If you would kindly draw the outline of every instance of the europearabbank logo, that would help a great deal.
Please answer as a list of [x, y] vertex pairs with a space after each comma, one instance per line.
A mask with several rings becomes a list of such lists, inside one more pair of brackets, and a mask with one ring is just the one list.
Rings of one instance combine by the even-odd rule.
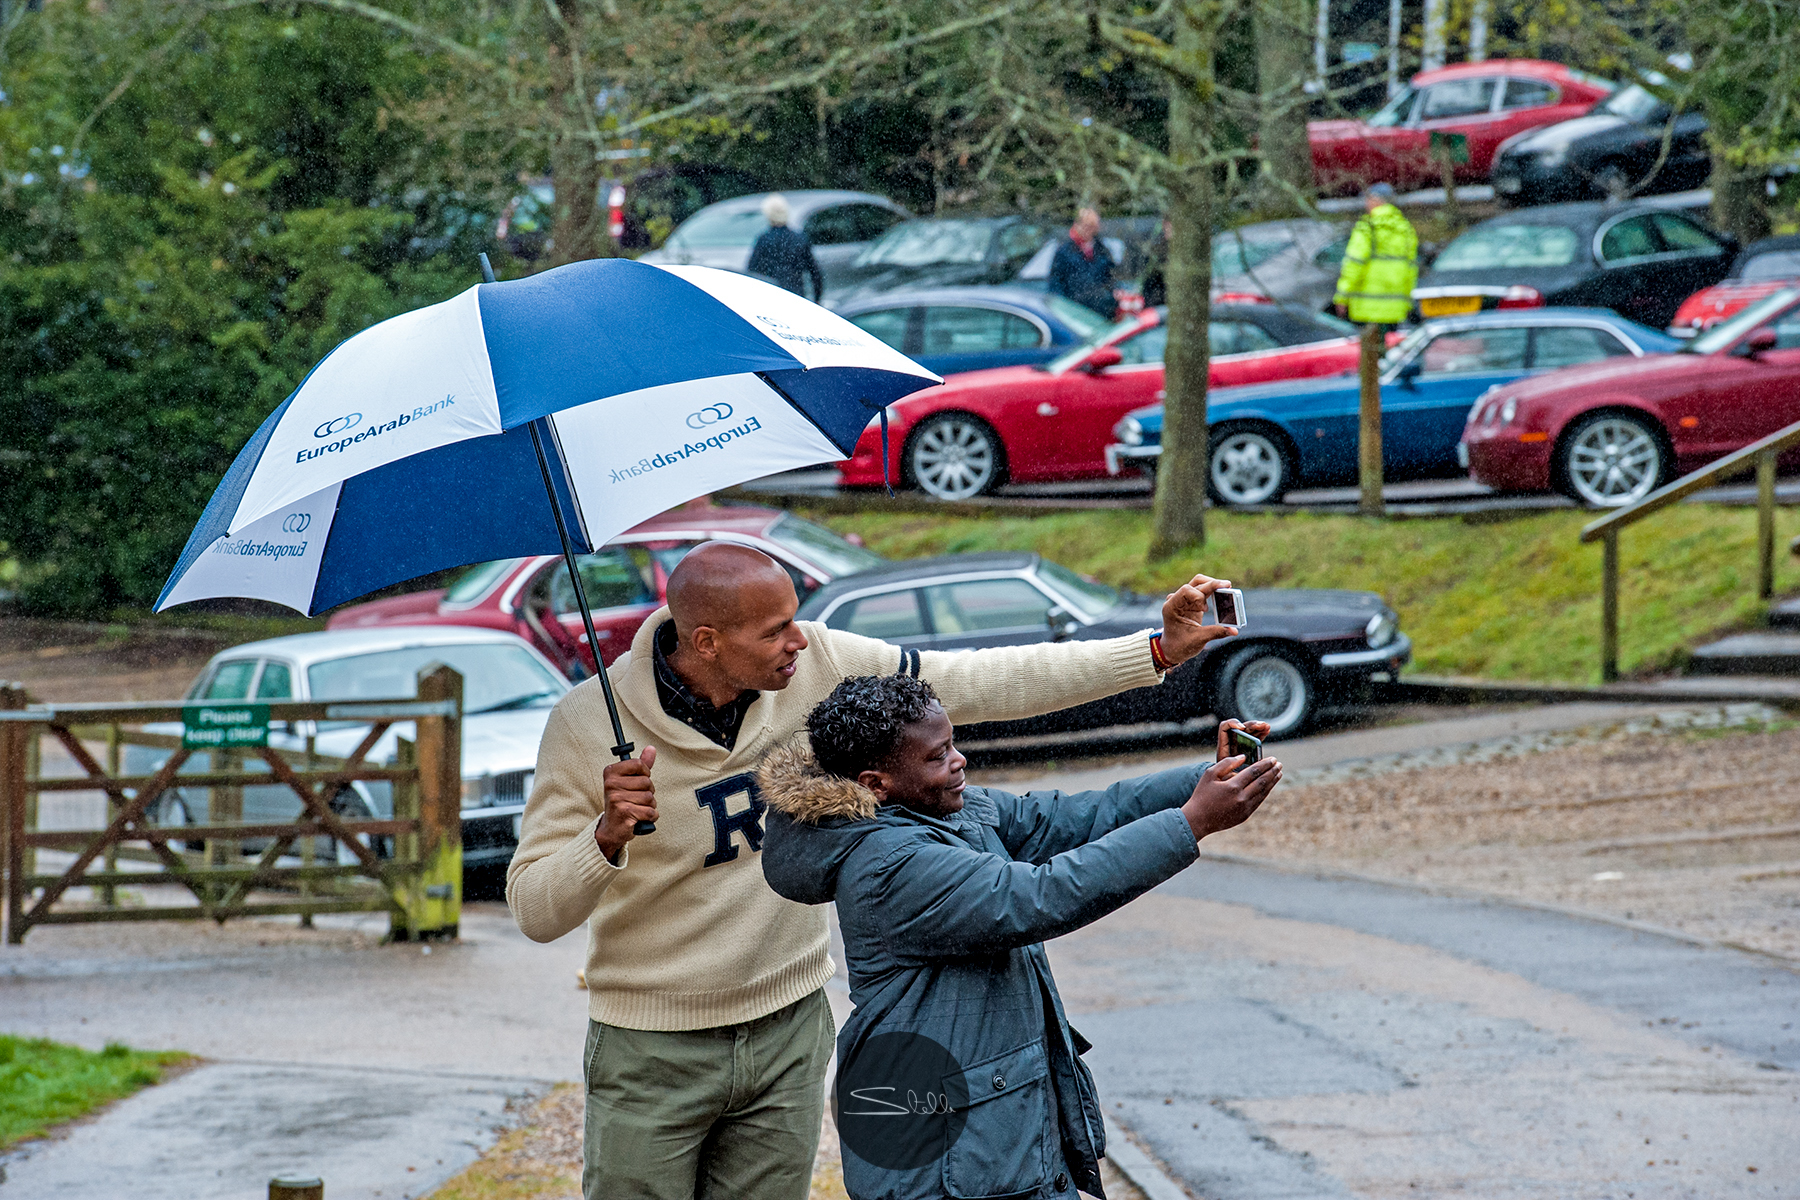
[[685, 418], [688, 427], [696, 430], [725, 421], [733, 415], [733, 408], [727, 403], [717, 403], [690, 414]]
[[413, 408], [410, 412], [403, 412], [383, 423], [378, 416], [376, 422], [354, 434], [347, 433], [362, 423], [364, 415], [359, 412], [347, 414], [319, 425], [313, 432], [316, 439], [336, 438], [322, 445], [296, 450], [294, 462], [298, 464], [347, 449], [371, 439], [380, 437], [405, 427], [415, 421], [421, 420], [443, 412], [454, 405], [454, 394], [447, 394], [443, 400]]
[[302, 533], [309, 528], [311, 520], [311, 514], [304, 512], [292, 512], [285, 517], [281, 527], [283, 532], [293, 534]]
[[321, 424], [314, 430], [313, 435], [316, 439], [321, 439], [345, 432], [358, 426], [363, 419], [361, 412], [353, 412]]

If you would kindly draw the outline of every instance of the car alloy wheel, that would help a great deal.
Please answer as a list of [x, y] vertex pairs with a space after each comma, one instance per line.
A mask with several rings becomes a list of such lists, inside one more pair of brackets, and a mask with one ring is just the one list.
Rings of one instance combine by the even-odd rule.
[[1220, 677], [1220, 696], [1215, 708], [1221, 718], [1269, 722], [1271, 737], [1285, 736], [1300, 730], [1311, 717], [1314, 699], [1312, 682], [1305, 671], [1286, 654], [1274, 646], [1251, 646], [1239, 651], [1227, 664]]
[[913, 438], [909, 453], [910, 473], [919, 487], [934, 497], [950, 500], [968, 499], [991, 491], [998, 483], [1000, 453], [997, 437], [986, 424], [973, 418], [957, 415], [941, 415], [928, 420]]
[[1255, 429], [1224, 430], [1211, 447], [1209, 478], [1215, 499], [1227, 505], [1253, 505], [1278, 501], [1287, 489], [1287, 465], [1284, 453], [1271, 437]]
[[1609, 413], [1586, 422], [1570, 436], [1566, 452], [1566, 474], [1568, 483], [1576, 498], [1595, 507], [1620, 507], [1640, 500], [1658, 486], [1663, 470], [1663, 451], [1658, 437], [1639, 420]]

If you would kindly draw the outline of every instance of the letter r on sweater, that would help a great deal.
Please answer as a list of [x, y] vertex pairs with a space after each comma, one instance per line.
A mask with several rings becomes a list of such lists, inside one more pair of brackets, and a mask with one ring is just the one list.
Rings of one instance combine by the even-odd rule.
[[[745, 772], [698, 789], [695, 793], [699, 806], [710, 810], [714, 826], [715, 844], [713, 851], [704, 858], [703, 868], [730, 862], [737, 858], [739, 849], [732, 841], [732, 832], [740, 832], [752, 851], [760, 851], [763, 835], [761, 817], [766, 808], [755, 782], [753, 774]], [[728, 811], [728, 799], [739, 794], [748, 794], [749, 806], [734, 815]]]

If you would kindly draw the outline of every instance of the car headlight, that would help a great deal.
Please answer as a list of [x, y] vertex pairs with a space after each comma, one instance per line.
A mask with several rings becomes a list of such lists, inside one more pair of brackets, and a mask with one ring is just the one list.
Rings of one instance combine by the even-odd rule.
[[1513, 423], [1517, 410], [1517, 403], [1516, 398], [1508, 398], [1500, 406], [1499, 414], [1502, 425]]
[[1566, 143], [1549, 149], [1539, 151], [1537, 155], [1537, 162], [1539, 166], [1547, 168], [1554, 168], [1562, 166], [1568, 158], [1569, 147]]
[[1141, 424], [1138, 419], [1131, 417], [1126, 417], [1116, 424], [1113, 430], [1114, 437], [1121, 443], [1133, 446], [1137, 446], [1143, 444], [1143, 433]]
[[493, 806], [494, 784], [492, 776], [484, 775], [473, 779], [464, 778], [461, 785], [461, 809], [466, 810]]
[[1369, 620], [1365, 630], [1367, 644], [1372, 648], [1380, 648], [1389, 644], [1394, 640], [1398, 632], [1397, 618], [1391, 613], [1384, 611], [1378, 613]]

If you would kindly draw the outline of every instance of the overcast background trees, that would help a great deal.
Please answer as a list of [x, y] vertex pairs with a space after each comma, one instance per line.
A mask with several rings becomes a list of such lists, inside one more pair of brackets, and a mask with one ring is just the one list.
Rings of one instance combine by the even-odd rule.
[[[611, 252], [601, 206], [605, 181], [663, 161], [740, 165], [777, 187], [846, 186], [886, 192], [920, 212], [1028, 210], [1062, 216], [1081, 204], [1171, 218], [1169, 415], [1152, 553], [1170, 553], [1204, 538], [1206, 321], [1211, 233], [1236, 222], [1309, 209], [1304, 120], [1380, 102], [1386, 63], [1346, 64], [1332, 50], [1322, 80], [1310, 51], [1318, 0], [1087, 0], [824, 0], [788, 7], [729, 0], [282, 0], [47, 0], [39, 10], [0, 0], [0, 559], [16, 562], [21, 603], [40, 611], [101, 613], [149, 602], [225, 465], [262, 417], [342, 338], [388, 315], [449, 296], [477, 279], [474, 257], [525, 180], [551, 176], [557, 192], [550, 252], [533, 264], [500, 263], [511, 274]], [[1667, 96], [1712, 118], [1719, 220], [1742, 237], [1769, 229], [1768, 172], [1800, 149], [1798, 23], [1753, 0], [1491, 0], [1486, 53], [1550, 56], [1615, 79], [1659, 69]], [[1335, 0], [1335, 36], [1386, 40], [1387, 3]], [[1451, 0], [1444, 12], [1447, 56], [1467, 53], [1472, 0]], [[1407, 0], [1400, 78], [1418, 65], [1421, 3]]]

